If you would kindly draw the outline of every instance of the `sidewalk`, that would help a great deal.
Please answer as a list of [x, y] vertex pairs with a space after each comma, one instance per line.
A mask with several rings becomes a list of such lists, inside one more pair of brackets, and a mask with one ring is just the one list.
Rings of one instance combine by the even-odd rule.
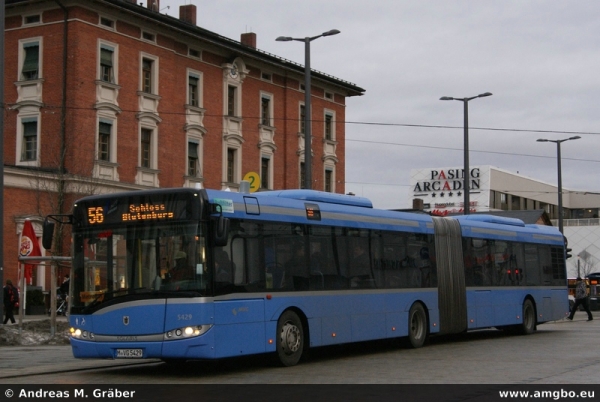
[[130, 365], [143, 364], [147, 364], [156, 360], [134, 360], [76, 359], [72, 356], [71, 347], [67, 345], [63, 346], [22, 346], [0, 347], [0, 383], [10, 383], [10, 378], [47, 373], [54, 373], [88, 369]]
[[[10, 383], [10, 378], [40, 374], [116, 366], [149, 363], [151, 360], [109, 360], [91, 359], [81, 360], [73, 357], [70, 345], [33, 345], [19, 346], [0, 346], [0, 382]], [[45, 321], [50, 325], [50, 317], [45, 315], [35, 316], [24, 315], [23, 324], [33, 321]], [[64, 316], [56, 316], [56, 323], [64, 325], [69, 319]], [[6, 324], [14, 329], [19, 327], [19, 317], [15, 317], [16, 324]]]

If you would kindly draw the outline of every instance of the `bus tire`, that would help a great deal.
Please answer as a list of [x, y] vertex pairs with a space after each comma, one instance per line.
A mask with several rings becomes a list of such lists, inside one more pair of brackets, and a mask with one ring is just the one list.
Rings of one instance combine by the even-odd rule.
[[528, 299], [524, 301], [522, 315], [523, 321], [520, 327], [520, 333], [524, 335], [530, 334], [534, 332], [536, 328], [536, 315], [535, 308], [531, 300]]
[[410, 309], [408, 319], [408, 339], [412, 348], [419, 348], [423, 346], [427, 338], [428, 330], [428, 322], [426, 313], [423, 305], [419, 303], [415, 303]]
[[304, 331], [302, 322], [295, 312], [288, 310], [281, 315], [278, 321], [276, 339], [276, 344], [277, 354], [279, 361], [282, 365], [287, 367], [296, 365], [302, 356], [304, 347]]

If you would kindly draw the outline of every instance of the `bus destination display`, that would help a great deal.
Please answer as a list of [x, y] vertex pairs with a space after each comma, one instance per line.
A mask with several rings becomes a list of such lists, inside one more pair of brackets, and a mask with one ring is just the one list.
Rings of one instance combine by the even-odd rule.
[[125, 223], [128, 224], [188, 219], [188, 202], [185, 200], [169, 200], [161, 202], [135, 202], [130, 199], [128, 200], [114, 200], [108, 202], [105, 200], [102, 204], [91, 202], [85, 202], [79, 205], [81, 212], [77, 215], [83, 218], [82, 224], [85, 226], [101, 226], [107, 224]]

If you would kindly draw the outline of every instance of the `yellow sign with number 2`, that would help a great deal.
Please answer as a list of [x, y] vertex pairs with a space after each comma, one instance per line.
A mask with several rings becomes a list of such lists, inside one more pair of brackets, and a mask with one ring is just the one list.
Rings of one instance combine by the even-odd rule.
[[260, 178], [257, 172], [249, 172], [244, 176], [243, 180], [248, 181], [250, 184], [250, 192], [252, 193], [257, 191], [260, 187]]

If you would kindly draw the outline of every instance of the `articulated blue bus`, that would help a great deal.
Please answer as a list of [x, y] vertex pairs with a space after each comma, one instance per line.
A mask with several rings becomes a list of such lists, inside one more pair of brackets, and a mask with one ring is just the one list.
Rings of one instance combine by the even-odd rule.
[[[375, 209], [367, 198], [313, 191], [295, 190], [243, 193], [183, 188], [140, 191], [85, 197], [76, 202], [69, 220], [73, 227], [73, 258], [70, 299], [71, 345], [75, 358], [157, 358], [172, 362], [194, 359], [213, 359], [261, 353], [272, 353], [284, 367], [297, 364], [307, 348], [388, 338], [406, 338], [413, 347], [422, 347], [429, 335], [458, 333], [473, 329], [494, 327], [528, 334], [533, 332], [538, 324], [564, 318], [569, 309], [563, 235], [553, 227], [523, 224], [520, 220], [483, 215], [470, 215], [453, 218]], [[44, 242], [51, 241], [52, 220], [46, 219]]]

